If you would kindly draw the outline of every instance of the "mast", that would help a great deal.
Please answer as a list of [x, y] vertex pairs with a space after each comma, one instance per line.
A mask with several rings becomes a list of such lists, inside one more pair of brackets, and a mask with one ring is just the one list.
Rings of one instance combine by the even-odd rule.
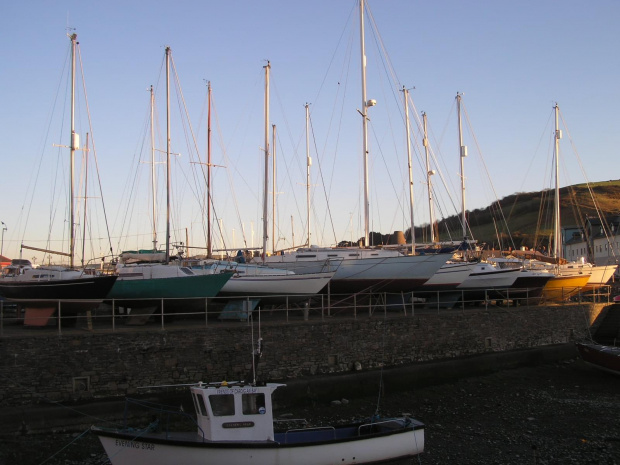
[[560, 206], [559, 173], [559, 141], [562, 136], [561, 130], [559, 128], [559, 107], [557, 102], [554, 107], [555, 115], [554, 149], [555, 167], [555, 187], [554, 210], [554, 243], [553, 258], [562, 258], [562, 254], [560, 234]]
[[152, 84], [150, 87], [150, 114], [151, 126], [150, 130], [151, 142], [151, 160], [152, 168], [151, 166], [152, 200], [152, 215], [153, 251], [157, 251], [157, 194], [156, 190], [157, 186], [156, 171], [155, 146], [154, 135], [154, 92]]
[[269, 99], [269, 78], [270, 62], [268, 61], [264, 67], [265, 71], [265, 89], [264, 112], [265, 119], [264, 136], [264, 145], [265, 159], [264, 182], [263, 216], [263, 236], [262, 259], [264, 264], [267, 250], [268, 232], [268, 209], [269, 185], [268, 181], [269, 177]]
[[427, 117], [426, 113], [423, 113], [423, 126], [424, 134], [423, 143], [425, 150], [426, 160], [427, 182], [429, 208], [430, 238], [431, 242], [435, 242], [437, 239], [435, 236], [435, 225], [433, 205], [432, 188], [432, 183], [431, 178], [436, 172], [430, 168], [430, 155], [428, 139], [427, 126]]
[[207, 129], [207, 257], [212, 258], [212, 243], [211, 220], [211, 167], [212, 169], [211, 160], [211, 100], [212, 90], [210, 81], [207, 82], [208, 88], [208, 106]]
[[305, 104], [306, 126], [306, 144], [307, 166], [307, 185], [306, 183], [307, 191], [307, 246], [310, 247], [311, 243], [311, 229], [310, 225], [311, 209], [311, 200], [310, 196], [311, 192], [311, 165], [312, 163], [310, 155], [309, 130], [309, 104], [307, 103]]
[[415, 254], [415, 246], [414, 211], [414, 196], [413, 181], [412, 162], [410, 142], [409, 112], [408, 107], [408, 98], [409, 92], [403, 85], [403, 91], [405, 103], [405, 116], [406, 134], [408, 162], [409, 185], [410, 203], [411, 246], [412, 254]]
[[361, 111], [363, 124], [363, 156], [364, 178], [364, 232], [365, 245], [369, 247], [369, 197], [368, 174], [368, 145], [367, 108], [370, 106], [366, 99], [366, 61], [364, 35], [364, 0], [360, 0], [360, 30], [361, 52], [361, 73], [362, 95], [362, 107]]
[[170, 146], [171, 142], [170, 129], [170, 82], [169, 75], [170, 67], [169, 65], [171, 49], [168, 45], [165, 50], [166, 62], [166, 109], [167, 136], [166, 153], [167, 157], [166, 159], [167, 173], [166, 192], [167, 196], [166, 213], [166, 242], [165, 263], [169, 263], [170, 257], [170, 176], [171, 171], [170, 164]]
[[275, 253], [276, 245], [276, 231], [275, 233], [276, 225], [276, 126], [274, 123], [272, 126], [272, 152], [273, 157], [272, 164], [272, 253]]
[[467, 146], [463, 145], [463, 140], [461, 116], [461, 94], [457, 92], [456, 100], [457, 100], [458, 129], [460, 160], [460, 170], [462, 199], [462, 229], [463, 241], [467, 240], [467, 227], [466, 210], [465, 187], [464, 160], [467, 155]]
[[70, 267], [74, 268], [75, 242], [75, 213], [74, 198], [75, 197], [74, 188], [75, 151], [79, 148], [79, 137], [75, 132], [75, 85], [76, 63], [76, 56], [77, 34], [73, 33], [70, 37], [71, 43], [71, 100], [70, 129], [71, 133], [70, 150], [70, 253]]

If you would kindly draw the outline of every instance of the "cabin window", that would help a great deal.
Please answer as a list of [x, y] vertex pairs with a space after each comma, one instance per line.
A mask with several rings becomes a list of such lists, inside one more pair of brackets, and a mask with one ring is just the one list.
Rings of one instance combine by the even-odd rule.
[[235, 414], [234, 401], [234, 395], [230, 394], [226, 394], [224, 395], [213, 395], [209, 396], [209, 400], [212, 411], [214, 416], [229, 416]]
[[262, 392], [257, 394], [242, 394], [242, 413], [245, 415], [249, 415], [264, 414], [266, 410], [265, 409], [265, 396]]
[[310, 255], [298, 255], [298, 258], [316, 258], [316, 255], [312, 254]]
[[194, 275], [194, 274], [191, 270], [186, 267], [180, 267], [180, 269], [184, 274], [189, 275]]
[[336, 254], [329, 254], [326, 256], [331, 257], [338, 257], [338, 255]]
[[358, 253], [350, 253], [347, 255], [355, 257], [361, 255]]
[[200, 412], [203, 416], [207, 416], [207, 412], [206, 407], [203, 396], [199, 394], [195, 394], [196, 403]]

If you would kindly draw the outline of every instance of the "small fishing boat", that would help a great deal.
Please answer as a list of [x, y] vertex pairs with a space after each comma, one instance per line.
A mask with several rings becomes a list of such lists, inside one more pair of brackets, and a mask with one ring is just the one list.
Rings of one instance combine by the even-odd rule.
[[345, 464], [368, 464], [412, 457], [424, 451], [424, 424], [407, 416], [392, 418], [372, 418], [344, 426], [297, 428], [279, 431], [275, 428], [272, 407], [272, 395], [275, 390], [286, 385], [273, 383], [261, 385], [238, 382], [225, 382], [199, 383], [190, 387], [196, 418], [196, 430], [189, 432], [158, 431], [154, 426], [144, 429], [121, 428], [117, 430], [92, 426], [92, 431], [98, 436], [110, 460], [113, 465], [159, 465], [181, 463], [185, 465], [238, 464], [271, 465], [275, 464], [322, 465], [332, 463]]
[[583, 361], [592, 366], [598, 369], [615, 374], [620, 375], [620, 347], [609, 346], [593, 343], [576, 343], [578, 351]]

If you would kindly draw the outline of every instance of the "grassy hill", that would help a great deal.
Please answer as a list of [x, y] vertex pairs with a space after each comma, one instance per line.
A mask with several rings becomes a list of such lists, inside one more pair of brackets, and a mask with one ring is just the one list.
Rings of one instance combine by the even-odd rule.
[[[472, 237], [480, 243], [485, 243], [496, 248], [507, 247], [519, 248], [523, 246], [532, 247], [548, 246], [553, 227], [553, 212], [554, 190], [545, 190], [536, 192], [518, 193], [507, 196], [487, 207], [467, 212]], [[585, 216], [597, 216], [597, 207], [603, 217], [620, 215], [620, 179], [601, 182], [569, 186], [560, 189], [561, 224], [565, 227], [583, 225]], [[462, 227], [460, 223], [460, 215], [455, 215], [442, 220], [437, 225], [440, 241], [462, 240]], [[371, 244], [389, 244], [391, 239], [390, 234], [372, 233]], [[416, 227], [416, 242], [427, 242], [430, 228], [426, 226]], [[409, 230], [405, 236], [409, 240]], [[350, 245], [347, 241], [341, 245]]]
[[[549, 237], [553, 229], [553, 212], [554, 190], [547, 190], [538, 192], [518, 193], [506, 197], [483, 209], [468, 211], [468, 219], [473, 238], [498, 248], [499, 235], [504, 246], [520, 247], [524, 246], [531, 247], [548, 246]], [[597, 216], [597, 207], [602, 216], [620, 215], [620, 179], [598, 183], [573, 185], [560, 189], [560, 200], [561, 222], [564, 227], [582, 225], [586, 216]], [[440, 221], [439, 231], [451, 230], [453, 238], [460, 239], [460, 217], [453, 216]], [[450, 237], [446, 232], [439, 235], [443, 241]], [[416, 227], [416, 237], [421, 237], [422, 230], [419, 235]], [[509, 236], [514, 243], [510, 242]]]

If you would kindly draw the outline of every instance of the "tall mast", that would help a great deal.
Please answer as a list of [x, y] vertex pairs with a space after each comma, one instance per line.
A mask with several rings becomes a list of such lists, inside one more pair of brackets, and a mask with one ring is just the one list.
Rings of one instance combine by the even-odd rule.
[[306, 145], [307, 167], [307, 185], [306, 183], [307, 191], [307, 246], [310, 247], [311, 243], [311, 229], [310, 225], [311, 213], [311, 165], [312, 163], [310, 155], [309, 130], [309, 105], [307, 102], [305, 105], [306, 127]]
[[166, 62], [166, 109], [167, 137], [166, 151], [167, 159], [166, 157], [167, 174], [166, 191], [167, 195], [166, 214], [166, 245], [165, 262], [169, 264], [170, 256], [170, 180], [171, 176], [170, 159], [170, 147], [171, 143], [170, 128], [170, 81], [169, 77], [170, 65], [170, 56], [171, 50], [168, 45], [165, 50]]
[[211, 170], [212, 166], [211, 161], [211, 100], [212, 90], [210, 81], [207, 82], [208, 88], [208, 106], [207, 129], [207, 257], [212, 258], [212, 243], [211, 220]]
[[429, 209], [430, 234], [430, 238], [431, 242], [436, 242], [435, 231], [435, 225], [433, 205], [432, 188], [432, 183], [431, 178], [436, 172], [430, 168], [430, 154], [428, 138], [427, 127], [427, 117], [426, 113], [423, 113], [423, 126], [424, 134], [423, 143], [425, 150], [426, 160], [427, 182]]
[[409, 112], [408, 107], [408, 98], [409, 92], [403, 85], [403, 92], [405, 103], [405, 116], [406, 134], [408, 162], [409, 185], [410, 203], [410, 218], [412, 254], [415, 254], [415, 242], [414, 209], [414, 196], [413, 181], [412, 162], [410, 142]]
[[153, 251], [157, 250], [157, 191], [156, 166], [155, 151], [154, 128], [154, 92], [152, 84], [150, 87], [150, 114], [151, 126], [150, 130], [151, 134], [151, 163], [152, 203], [152, 215]]
[[71, 132], [70, 151], [70, 253], [70, 267], [74, 268], [75, 242], [75, 228], [74, 183], [75, 152], [79, 147], [79, 138], [75, 131], [75, 85], [76, 63], [76, 56], [77, 34], [73, 33], [70, 37], [71, 43], [71, 101], [70, 128]]
[[562, 136], [561, 130], [559, 128], [559, 107], [557, 102], [554, 107], [555, 113], [555, 130], [554, 137], [555, 143], [554, 147], [555, 169], [555, 187], [554, 210], [554, 245], [553, 258], [562, 258], [562, 254], [560, 234], [560, 201], [559, 178], [559, 141]]
[[369, 247], [369, 207], [368, 164], [368, 144], [367, 109], [369, 106], [366, 97], [366, 61], [364, 35], [364, 0], [360, 0], [360, 30], [361, 52], [361, 73], [362, 95], [362, 107], [361, 111], [363, 124], [363, 156], [364, 178], [364, 232], [365, 245]]
[[273, 157], [272, 164], [272, 253], [275, 253], [276, 245], [276, 204], [276, 126], [274, 123], [272, 126], [272, 153]]
[[456, 100], [457, 100], [458, 129], [460, 160], [460, 169], [462, 201], [462, 230], [463, 240], [467, 240], [467, 229], [466, 209], [465, 186], [464, 160], [467, 155], [467, 146], [463, 145], [463, 140], [461, 116], [461, 94], [457, 92]]
[[268, 61], [264, 67], [265, 71], [265, 81], [264, 114], [265, 118], [264, 137], [265, 166], [264, 175], [263, 223], [263, 248], [262, 246], [263, 264], [266, 258], [268, 235], [268, 217], [269, 177], [269, 107], [269, 78], [270, 62]]

